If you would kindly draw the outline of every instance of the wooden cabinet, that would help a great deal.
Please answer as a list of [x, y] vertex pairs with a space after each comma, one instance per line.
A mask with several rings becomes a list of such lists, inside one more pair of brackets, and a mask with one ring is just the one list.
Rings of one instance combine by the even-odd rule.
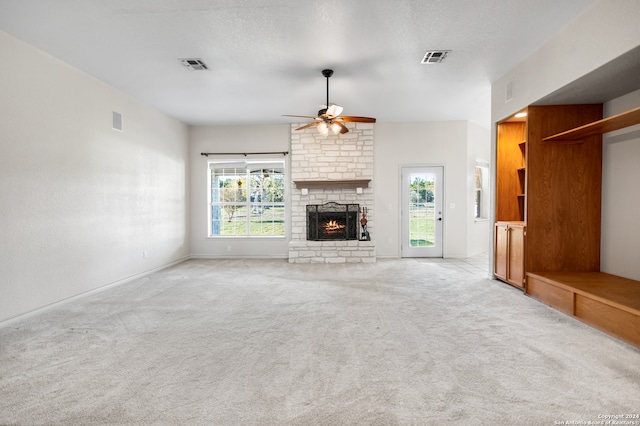
[[522, 239], [524, 247], [524, 272], [572, 271], [599, 271], [600, 254], [601, 169], [602, 153], [601, 134], [591, 135], [576, 141], [562, 142], [551, 142], [545, 139], [556, 134], [600, 120], [602, 116], [602, 105], [555, 105], [526, 107], [526, 118], [509, 118], [497, 124], [496, 157], [496, 222], [523, 222], [527, 230], [526, 240]]
[[526, 191], [527, 195], [526, 218], [527, 232], [525, 269], [529, 272], [549, 272], [553, 271], [576, 272], [600, 271], [600, 260], [602, 171], [602, 135], [593, 135], [581, 140], [567, 143], [549, 142], [544, 140], [547, 136], [602, 119], [602, 104], [592, 105], [567, 105], [531, 106], [527, 108], [527, 176]]
[[525, 282], [525, 269], [524, 265], [525, 245], [526, 227], [523, 225], [518, 225], [510, 224], [508, 228], [508, 257], [507, 282], [519, 288], [524, 288]]
[[[496, 157], [496, 229], [494, 273], [496, 277], [523, 289], [526, 272], [561, 271], [598, 271], [600, 255], [601, 166], [602, 152], [601, 135], [593, 135], [573, 142], [550, 142], [544, 139], [561, 132], [602, 119], [602, 105], [554, 105], [550, 106], [529, 106], [523, 112], [527, 117], [512, 117], [497, 124]], [[508, 223], [506, 230], [501, 222]]]
[[640, 123], [640, 107], [602, 119], [602, 105], [566, 105], [528, 106], [526, 119], [513, 117], [497, 123], [496, 158], [496, 217], [494, 251], [494, 273], [497, 278], [524, 289], [526, 294], [591, 325], [640, 347], [640, 282], [600, 273], [600, 260], [602, 172], [602, 133]]
[[501, 280], [506, 281], [507, 277], [508, 249], [508, 225], [504, 222], [499, 222], [495, 224], [494, 237], [494, 275]]
[[525, 267], [525, 240], [527, 196], [527, 141], [526, 136], [527, 124], [525, 118], [514, 118], [498, 124], [497, 128], [496, 189], [496, 216], [494, 250], [494, 275], [501, 280], [519, 288], [524, 289]]
[[523, 222], [497, 222], [495, 226], [494, 265], [494, 274], [500, 279], [512, 285], [522, 289], [524, 288], [525, 277], [524, 260], [526, 228]]

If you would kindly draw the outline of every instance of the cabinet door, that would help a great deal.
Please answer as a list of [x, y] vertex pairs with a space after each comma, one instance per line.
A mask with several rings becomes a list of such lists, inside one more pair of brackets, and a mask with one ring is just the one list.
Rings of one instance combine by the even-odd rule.
[[524, 263], [525, 231], [525, 226], [511, 226], [508, 227], [508, 252], [507, 257], [508, 261], [507, 274], [506, 280], [511, 284], [524, 289], [524, 280], [525, 276]]
[[494, 259], [494, 274], [499, 278], [503, 280], [507, 279], [508, 233], [508, 227], [506, 224], [496, 223], [495, 228]]

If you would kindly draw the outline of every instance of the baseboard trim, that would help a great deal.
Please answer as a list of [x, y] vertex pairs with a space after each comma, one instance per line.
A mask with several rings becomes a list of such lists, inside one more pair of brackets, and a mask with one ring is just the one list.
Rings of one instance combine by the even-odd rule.
[[267, 255], [243, 256], [217, 255], [205, 254], [195, 255], [191, 254], [188, 258], [196, 260], [198, 259], [211, 260], [219, 259], [217, 260], [252, 259], [289, 259], [288, 255]]
[[41, 314], [50, 310], [57, 308], [66, 304], [104, 291], [149, 275], [184, 262], [184, 261], [189, 260], [190, 256], [186, 256], [167, 264], [154, 268], [150, 270], [121, 279], [78, 294], [27, 312], [7, 319], [0, 322], [0, 328], [9, 326], [13, 323], [19, 322]]

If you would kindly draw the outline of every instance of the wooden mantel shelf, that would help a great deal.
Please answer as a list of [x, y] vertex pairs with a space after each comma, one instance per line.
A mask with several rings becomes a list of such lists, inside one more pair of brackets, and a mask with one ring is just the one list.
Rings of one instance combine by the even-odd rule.
[[367, 188], [371, 179], [361, 179], [359, 180], [303, 180], [293, 181], [298, 189], [304, 188], [311, 189], [338, 189], [361, 188]]
[[621, 113], [560, 133], [545, 138], [542, 140], [548, 142], [563, 141], [574, 141], [582, 139], [586, 137], [609, 132], [634, 125], [640, 124], [640, 107]]

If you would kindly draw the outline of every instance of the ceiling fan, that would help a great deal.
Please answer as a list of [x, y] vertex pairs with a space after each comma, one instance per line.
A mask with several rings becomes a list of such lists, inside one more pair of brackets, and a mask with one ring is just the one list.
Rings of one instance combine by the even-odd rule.
[[334, 71], [330, 69], [324, 69], [321, 74], [326, 78], [327, 90], [327, 95], [326, 104], [323, 109], [319, 110], [317, 117], [296, 115], [283, 115], [288, 117], [307, 118], [315, 120], [294, 130], [302, 130], [316, 126], [321, 134], [326, 134], [330, 131], [334, 134], [343, 134], [349, 132], [349, 129], [342, 123], [349, 122], [375, 123], [376, 119], [371, 117], [353, 116], [340, 116], [343, 109], [341, 106], [329, 103], [329, 79], [333, 74]]

